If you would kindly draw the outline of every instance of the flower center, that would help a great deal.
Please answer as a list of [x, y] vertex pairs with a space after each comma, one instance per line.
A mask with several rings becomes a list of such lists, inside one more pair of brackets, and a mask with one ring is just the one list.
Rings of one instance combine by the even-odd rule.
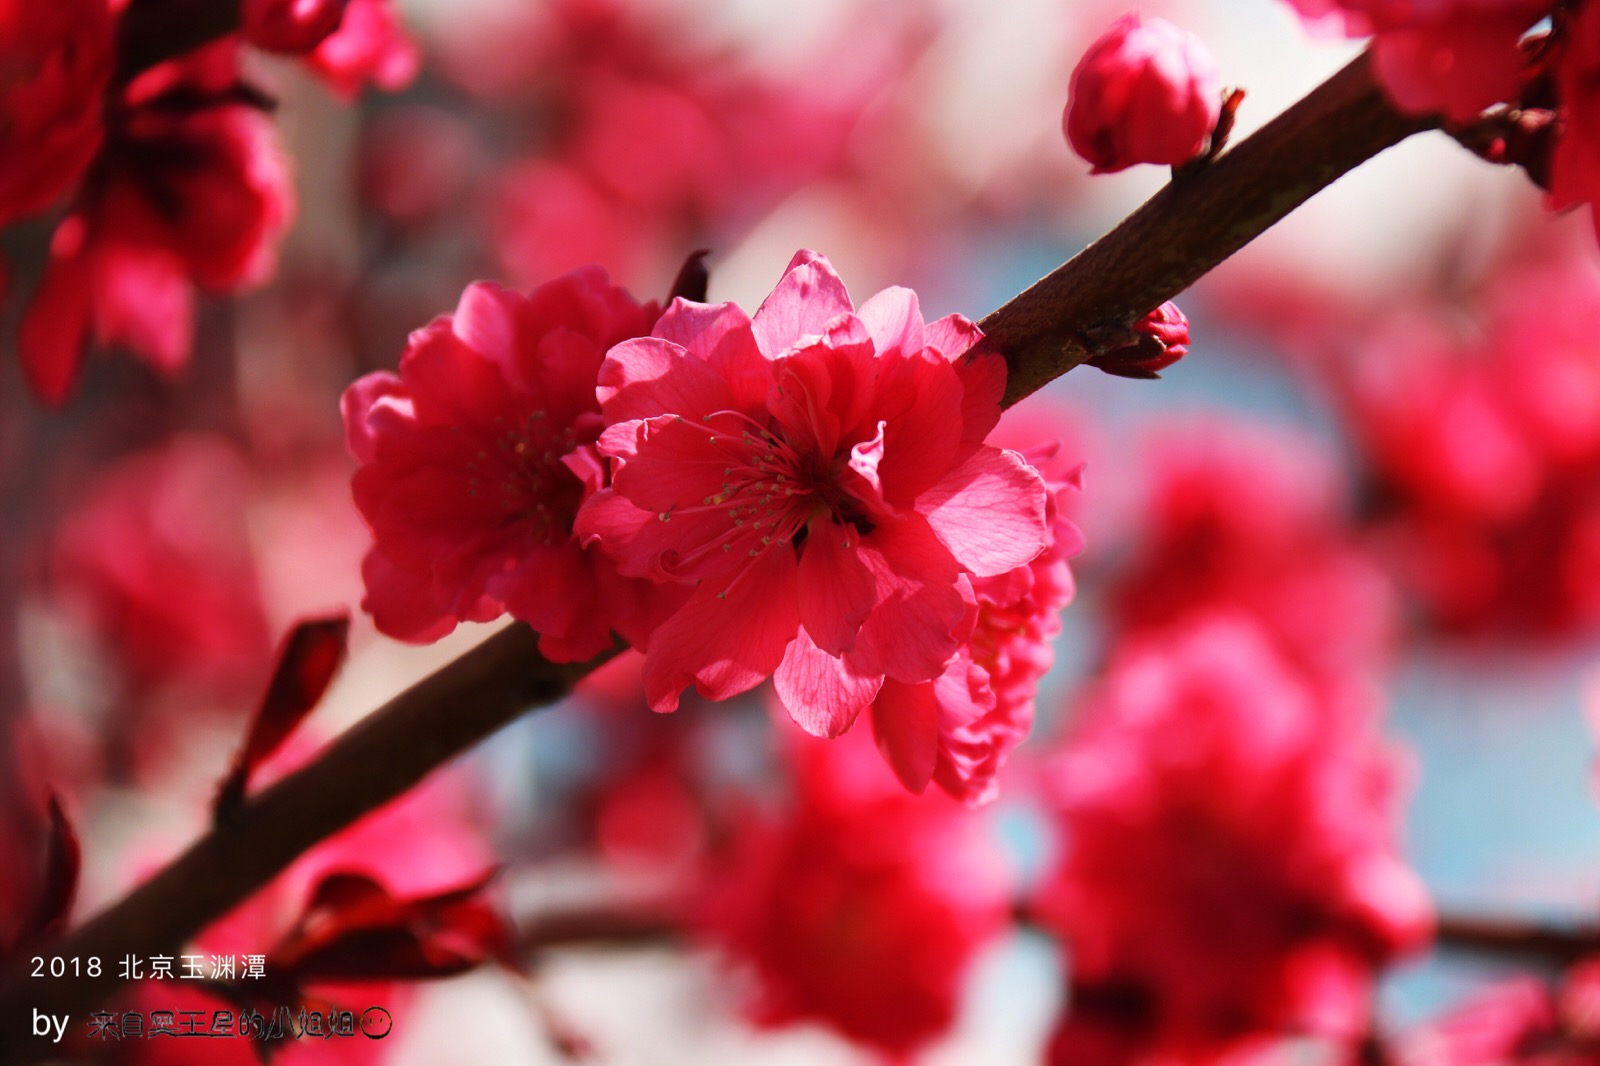
[[484, 445], [469, 464], [469, 496], [476, 498], [493, 491], [503, 511], [500, 528], [523, 525], [532, 543], [543, 546], [560, 543], [571, 536], [573, 518], [582, 499], [583, 484], [560, 460], [579, 444], [579, 426], [552, 424], [542, 409], [529, 413], [520, 424], [510, 424], [502, 417], [496, 417], [492, 430], [482, 437]]
[[840, 482], [839, 474], [848, 458], [848, 449], [835, 458], [799, 451], [782, 436], [738, 411], [720, 411], [704, 417], [699, 425], [711, 445], [726, 457], [720, 491], [702, 499], [698, 505], [660, 513], [657, 518], [667, 522], [678, 516], [722, 512], [728, 522], [715, 524], [716, 534], [686, 551], [663, 553], [662, 566], [667, 572], [683, 577], [737, 576], [771, 547], [788, 544], [800, 551], [814, 522], [843, 521], [870, 531], [865, 508]]

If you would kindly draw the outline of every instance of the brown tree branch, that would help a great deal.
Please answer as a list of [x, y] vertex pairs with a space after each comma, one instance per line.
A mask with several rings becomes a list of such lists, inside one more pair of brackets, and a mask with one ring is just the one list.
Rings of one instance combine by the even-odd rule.
[[[116, 988], [118, 963], [126, 954], [170, 953], [265, 884], [313, 844], [407, 790], [431, 771], [532, 707], [555, 701], [596, 662], [579, 665], [552, 665], [537, 654], [534, 635], [515, 624], [389, 702], [332, 744], [322, 757], [245, 803], [237, 818], [212, 831], [132, 893], [49, 947], [50, 954], [102, 959], [102, 978], [29, 979], [23, 964], [0, 987], [0, 1062], [29, 1061], [50, 1051], [49, 1042], [27, 1036], [33, 1009], [77, 1019]], [[1399, 116], [1383, 101], [1361, 58], [1265, 127], [1202, 169], [1173, 183], [1101, 240], [984, 320], [983, 327], [1009, 363], [1008, 406], [1083, 360], [1092, 347], [1174, 295], [1341, 174], [1426, 124]], [[157, 53], [129, 47], [128, 54], [146, 58]]]
[[265, 884], [313, 845], [409, 790], [431, 772], [530, 709], [561, 699], [577, 679], [616, 653], [611, 651], [584, 664], [552, 664], [538, 653], [536, 634], [517, 622], [403, 692], [336, 739], [316, 760], [267, 788], [126, 897], [41, 952], [102, 961], [100, 978], [32, 978], [19, 966], [0, 989], [0, 1062], [27, 1061], [51, 1048], [47, 1041], [28, 1039], [33, 1009], [77, 1019], [116, 989], [121, 958], [172, 952]]
[[1600, 954], [1600, 928], [1592, 925], [1575, 927], [1491, 917], [1445, 914], [1438, 919], [1435, 943], [1440, 947], [1566, 967], [1586, 958]]
[[1251, 136], [1206, 165], [1180, 175], [1105, 236], [979, 322], [989, 347], [1005, 356], [1009, 370], [1004, 404], [1010, 406], [1094, 355], [1127, 344], [1132, 323], [1181, 292], [1323, 188], [1384, 149], [1436, 123], [1397, 113], [1372, 79], [1365, 53]]

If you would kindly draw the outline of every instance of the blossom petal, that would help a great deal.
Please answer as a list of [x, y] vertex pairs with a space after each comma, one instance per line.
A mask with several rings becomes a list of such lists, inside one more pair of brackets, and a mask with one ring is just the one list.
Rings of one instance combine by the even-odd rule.
[[752, 329], [759, 349], [771, 359], [794, 347], [804, 337], [821, 335], [829, 321], [841, 314], [852, 313], [854, 309], [845, 286], [827, 259], [815, 251], [801, 250], [793, 257], [782, 278], [753, 316]]
[[809, 733], [821, 737], [835, 738], [848, 730], [863, 709], [871, 703], [884, 679], [881, 675], [856, 675], [841, 658], [819, 649], [803, 626], [788, 647], [773, 677], [777, 693], [793, 720]]
[[849, 654], [858, 673], [880, 672], [912, 684], [935, 678], [970, 630], [975, 613], [975, 601], [954, 558], [919, 515], [913, 514], [903, 518], [887, 516], [863, 539], [860, 555], [877, 581], [876, 606], [863, 625], [856, 650]]
[[701, 585], [687, 603], [652, 634], [643, 672], [647, 700], [654, 711], [675, 711], [682, 689], [692, 682], [707, 699], [721, 700], [753, 688], [776, 670], [799, 627], [795, 585], [796, 563], [794, 552], [784, 545], [764, 552], [721, 593], [711, 583]]
[[837, 655], [853, 648], [861, 625], [870, 612], [875, 600], [876, 584], [872, 573], [859, 557], [860, 536], [853, 526], [825, 520], [813, 523], [801, 554], [798, 571], [799, 581], [798, 604], [802, 624], [824, 652]]
[[653, 335], [679, 345], [702, 359], [723, 377], [733, 395], [735, 408], [753, 415], [762, 410], [765, 404], [770, 373], [769, 362], [756, 343], [749, 316], [735, 303], [703, 304], [677, 298], [656, 324]]
[[667, 514], [683, 509], [703, 507], [723, 492], [729, 465], [741, 461], [738, 430], [719, 430], [717, 426], [670, 415], [624, 424], [635, 427], [631, 454], [618, 446], [620, 426], [613, 426], [601, 436], [599, 450], [604, 454], [622, 456], [626, 461], [614, 473], [613, 488], [644, 509]]
[[496, 283], [482, 281], [469, 284], [463, 291], [451, 321], [451, 330], [464, 344], [486, 359], [496, 363], [504, 372], [511, 369], [504, 360], [517, 348], [516, 324], [524, 298]]
[[880, 357], [894, 351], [909, 352], [919, 350], [925, 346], [924, 326], [918, 299], [913, 289], [895, 286], [881, 291], [866, 301], [857, 312], [868, 332]]
[[955, 362], [985, 336], [975, 322], [960, 314], [951, 314], [929, 323], [923, 329], [923, 345], [938, 349], [946, 360]]
[[23, 372], [33, 393], [46, 404], [57, 406], [65, 402], [75, 385], [82, 366], [85, 341], [92, 311], [91, 307], [87, 268], [81, 255], [59, 257], [53, 254], [38, 288], [21, 321], [19, 347]]
[[966, 569], [979, 576], [994, 576], [1030, 562], [1048, 543], [1045, 515], [1046, 490], [1042, 478], [1017, 453], [982, 444], [935, 485], [918, 497], [916, 506], [943, 543]]
[[882, 754], [904, 787], [915, 794], [923, 792], [932, 776], [938, 751], [937, 706], [933, 683], [906, 684], [890, 680], [885, 682], [873, 703], [871, 719], [875, 738]]
[[884, 498], [905, 506], [945, 474], [955, 460], [961, 446], [957, 431], [962, 424], [963, 386], [955, 368], [927, 349], [881, 359], [877, 392], [880, 398], [873, 414], [887, 422], [884, 460], [880, 467]]
[[675, 343], [656, 337], [644, 337], [623, 341], [610, 349], [600, 369], [596, 393], [608, 424], [673, 414], [695, 419], [734, 406], [734, 397], [722, 375], [703, 359]]
[[366, 554], [361, 567], [366, 593], [360, 606], [371, 615], [377, 630], [393, 639], [415, 643], [428, 643], [439, 639], [453, 631], [458, 623], [447, 597], [441, 595], [431, 576], [401, 569], [376, 548]]
[[999, 422], [1007, 375], [1007, 367], [1003, 358], [996, 353], [981, 353], [954, 361], [963, 389], [961, 408], [962, 427], [961, 440], [977, 443], [984, 441]]
[[404, 387], [397, 375], [387, 371], [377, 371], [363, 376], [347, 387], [341, 397], [340, 406], [345, 428], [347, 450], [358, 463], [366, 464], [375, 461], [375, 447], [376, 435], [368, 421], [368, 415], [375, 403], [383, 399], [404, 396]]

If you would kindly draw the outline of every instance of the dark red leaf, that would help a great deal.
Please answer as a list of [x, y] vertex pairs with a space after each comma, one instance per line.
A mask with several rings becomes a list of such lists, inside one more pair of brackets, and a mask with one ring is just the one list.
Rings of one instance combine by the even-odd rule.
[[345, 872], [330, 873], [318, 884], [296, 929], [271, 954], [270, 963], [278, 972], [290, 974], [296, 983], [445, 977], [470, 970], [493, 958], [508, 958], [511, 939], [505, 921], [481, 893], [498, 871], [492, 869], [460, 886], [427, 896], [398, 898], [376, 880], [362, 874]]
[[222, 820], [242, 804], [251, 773], [277, 749], [321, 699], [346, 657], [349, 625], [348, 614], [299, 622], [283, 642], [271, 681], [252, 720], [247, 738], [229, 773], [220, 786], [214, 808], [215, 819]]
[[50, 826], [46, 852], [43, 884], [33, 917], [28, 926], [28, 938], [42, 938], [55, 932], [64, 924], [75, 898], [81, 870], [81, 849], [77, 836], [56, 796], [51, 793], [48, 804]]

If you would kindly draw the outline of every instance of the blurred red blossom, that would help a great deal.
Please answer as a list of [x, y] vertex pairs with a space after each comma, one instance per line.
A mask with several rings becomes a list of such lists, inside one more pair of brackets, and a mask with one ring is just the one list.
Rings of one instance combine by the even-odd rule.
[[499, 172], [486, 216], [490, 239], [511, 278], [524, 282], [589, 262], [603, 262], [618, 276], [632, 276], [659, 265], [660, 250], [705, 242], [708, 227], [748, 222], [807, 184], [848, 166], [850, 137], [888, 62], [859, 50], [811, 55], [804, 78], [742, 56], [738, 49], [697, 41], [717, 27], [682, 21], [693, 7], [667, 13], [657, 5], [626, 0], [559, 0], [530, 11], [514, 10], [447, 29], [440, 63], [446, 74], [480, 94], [500, 98], [515, 94], [520, 105], [541, 116], [528, 143]]
[[860, 733], [826, 743], [791, 733], [784, 744], [794, 770], [794, 794], [788, 810], [775, 817], [748, 816], [736, 825], [725, 867], [712, 887], [701, 914], [701, 934], [720, 947], [730, 967], [752, 979], [749, 1011], [758, 1022], [774, 1026], [817, 1020], [860, 1042], [901, 1058], [944, 1033], [954, 1020], [963, 984], [977, 953], [1002, 933], [1010, 917], [1003, 865], [974, 816], [946, 797], [914, 797], [901, 790]]
[[1489, 279], [1471, 321], [1446, 306], [1413, 306], [1394, 313], [1355, 343], [1355, 357], [1331, 367], [1354, 437], [1373, 483], [1372, 541], [1407, 588], [1423, 601], [1436, 623], [1454, 632], [1556, 635], [1584, 630], [1600, 622], [1600, 364], [1592, 341], [1600, 321], [1600, 285], [1585, 262], [1555, 262], [1512, 270]]
[[1066, 855], [1035, 904], [1043, 922], [1063, 935], [1070, 952], [1073, 989], [1052, 1062], [1141, 1062], [1137, 1054], [1210, 1055], [1251, 1037], [1306, 1033], [1353, 1040], [1366, 1031], [1370, 984], [1376, 969], [1427, 941], [1432, 912], [1421, 882], [1394, 851], [1401, 785], [1398, 761], [1378, 743], [1365, 690], [1310, 685], [1246, 619], [1220, 616], [1126, 644], [1115, 656], [1102, 685], [1089, 694], [1052, 772]]
[[1062, 129], [1073, 150], [1093, 165], [1093, 174], [1113, 173], [1141, 163], [1179, 165], [1199, 156], [1205, 149], [1222, 111], [1220, 74], [1216, 62], [1199, 38], [1166, 20], [1132, 12], [1123, 16], [1087, 50], [1074, 71]]
[[524, 296], [485, 282], [467, 287], [456, 310], [413, 333], [396, 373], [369, 373], [346, 389], [342, 403], [349, 449], [360, 465], [352, 482], [356, 503], [373, 531], [374, 545], [363, 565], [367, 608], [380, 630], [401, 640], [437, 640], [462, 621], [490, 622], [506, 612], [539, 630], [544, 654], [566, 661], [585, 660], [611, 644], [613, 627], [638, 640], [644, 582], [622, 579], [598, 548], [581, 548], [572, 535], [572, 518], [584, 498], [603, 483], [604, 471], [593, 445], [603, 426], [594, 384], [607, 347], [649, 331], [659, 312], [611, 285], [598, 267], [551, 280]]
[[[970, 632], [976, 617], [973, 579], [999, 576], [1031, 561], [1047, 544], [1045, 484], [1018, 454], [981, 443], [998, 419], [1005, 364], [996, 357], [962, 358], [980, 335], [971, 322], [956, 315], [925, 325], [913, 292], [887, 289], [856, 309], [826, 258], [802, 250], [752, 319], [735, 305], [675, 301], [650, 336], [613, 347], [601, 371], [599, 392], [607, 424], [598, 449], [613, 461], [613, 484], [585, 502], [577, 529], [616, 557], [622, 572], [692, 588], [687, 604], [649, 635], [644, 684], [652, 707], [671, 711], [688, 683], [713, 700], [747, 691], [770, 675], [793, 718], [812, 734], [834, 737], [847, 730], [889, 677], [914, 685], [936, 678]], [[879, 732], [918, 746], [934, 740], [933, 722]]]
[[1060, 612], [1072, 599], [1075, 584], [1067, 561], [1082, 550], [1082, 535], [1066, 515], [1062, 497], [1081, 490], [1082, 465], [1067, 457], [1055, 439], [1061, 428], [1046, 411], [1006, 416], [989, 440], [1013, 448], [1041, 473], [1048, 488], [1046, 515], [1050, 544], [1037, 558], [1005, 574], [973, 580], [979, 614], [971, 634], [937, 679], [914, 686], [887, 677], [872, 707], [874, 729], [886, 757], [905, 787], [920, 792], [930, 778], [951, 795], [975, 807], [998, 796], [998, 772], [1010, 753], [1032, 730], [1036, 686], [1055, 660], [1052, 642], [1061, 630]]
[[1373, 53], [1377, 76], [1393, 100], [1403, 109], [1418, 114], [1440, 112], [1453, 121], [1467, 122], [1492, 105], [1514, 99], [1523, 58], [1518, 44], [1525, 33], [1556, 6], [1555, 0], [1438, 0], [1422, 4], [1409, 0], [1288, 0], [1309, 21], [1336, 23], [1351, 36], [1374, 35]]
[[1398, 1037], [1396, 1060], [1406, 1066], [1588, 1066], [1600, 1060], [1600, 960], [1590, 958], [1568, 968], [1555, 987], [1531, 975], [1498, 982], [1451, 1008], [1445, 1015]]
[[81, 175], [101, 142], [103, 98], [113, 65], [112, 19], [105, 0], [79, 0], [42, 4], [21, 0], [0, 1], [0, 226], [44, 209], [65, 193]]
[[123, 345], [160, 371], [171, 374], [187, 362], [192, 344], [194, 289], [226, 293], [263, 280], [275, 266], [277, 241], [292, 214], [292, 191], [273, 128], [250, 91], [238, 81], [236, 42], [222, 41], [136, 77], [109, 115], [106, 144], [86, 177], [72, 213], [56, 228], [43, 278], [21, 323], [20, 352], [30, 385], [46, 403], [63, 403], [75, 383], [89, 335], [101, 346]]
[[344, 97], [353, 97], [368, 83], [387, 91], [400, 90], [412, 82], [420, 67], [421, 57], [417, 47], [408, 36], [391, 0], [346, 0], [342, 17], [336, 30], [322, 40], [307, 57], [310, 67], [321, 76], [334, 91]]
[[1397, 604], [1391, 583], [1358, 544], [1352, 487], [1346, 483], [1332, 453], [1307, 436], [1283, 428], [1209, 419], [1167, 425], [1150, 435], [1140, 453], [1144, 481], [1126, 536], [1131, 553], [1109, 576], [1108, 607], [1119, 631], [1153, 630], [1222, 608], [1253, 615], [1284, 652], [1317, 677], [1334, 679], [1379, 666], [1391, 650], [1398, 632]]
[[301, 53], [313, 49], [338, 28], [348, 0], [243, 0], [240, 6], [241, 31], [250, 44], [268, 50], [289, 53]]
[[214, 438], [190, 435], [117, 462], [78, 490], [75, 507], [63, 518], [53, 538], [49, 557], [52, 591], [68, 612], [77, 616], [114, 655], [134, 696], [168, 684], [195, 687], [237, 695], [264, 677], [271, 649], [252, 552], [246, 515], [253, 477], [234, 448]]

